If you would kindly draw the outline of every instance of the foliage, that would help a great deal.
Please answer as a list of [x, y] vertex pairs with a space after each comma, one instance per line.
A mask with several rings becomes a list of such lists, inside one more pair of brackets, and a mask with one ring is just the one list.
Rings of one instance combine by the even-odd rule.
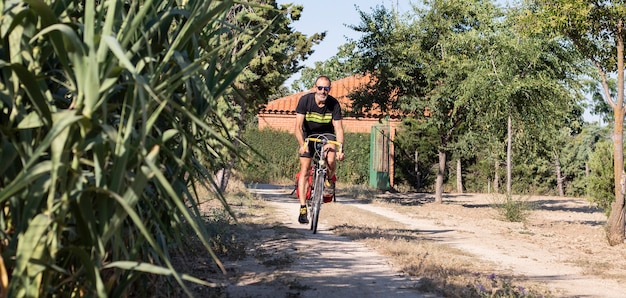
[[[565, 195], [582, 197], [587, 195], [588, 173], [587, 167], [589, 156], [594, 149], [596, 142], [605, 139], [608, 134], [605, 128], [594, 126], [585, 126], [580, 134], [569, 136], [564, 141], [563, 147], [557, 148], [559, 155]], [[519, 153], [514, 156], [512, 189], [514, 193], [533, 195], [558, 195], [554, 170], [554, 162], [550, 152], [543, 150], [535, 152], [519, 146], [515, 151]], [[463, 160], [464, 176], [464, 185], [468, 192], [493, 192], [494, 188], [492, 184], [494, 167], [493, 160], [488, 157], [490, 151], [480, 148], [476, 148], [473, 158]], [[500, 168], [499, 176], [504, 177], [504, 168]]]
[[505, 220], [511, 222], [525, 222], [528, 217], [530, 210], [532, 210], [533, 206], [527, 199], [523, 198], [514, 198], [513, 196], [507, 194], [503, 198], [501, 197], [494, 199], [494, 208], [496, 208]]
[[[465, 159], [462, 160], [463, 174], [465, 191], [471, 193], [489, 193], [494, 192], [494, 186], [492, 185], [494, 177], [493, 171], [495, 171], [493, 161], [488, 158], [488, 152], [484, 151], [477, 151], [475, 155], [471, 158]], [[500, 177], [502, 177], [504, 173], [499, 173]]]
[[[586, 85], [587, 91], [590, 95], [591, 103], [590, 114], [599, 116], [603, 123], [614, 123], [612, 109], [608, 102], [604, 99], [603, 92], [604, 91], [598, 79], [588, 81]], [[610, 77], [607, 81], [607, 85], [609, 88], [610, 96], [613, 98], [617, 96], [617, 81]]]
[[[179, 247], [190, 233], [197, 235], [208, 253], [221, 265], [211, 248], [208, 235], [197, 207], [196, 184], [214, 189], [212, 180], [205, 180], [209, 172], [230, 157], [223, 152], [234, 151], [232, 119], [239, 111], [230, 103], [236, 78], [267, 38], [267, 25], [253, 33], [229, 23], [227, 16], [233, 1], [135, 1], [88, 1], [2, 1], [0, 61], [0, 149], [0, 212], [2, 264], [0, 268], [2, 287], [10, 297], [26, 297], [64, 295], [99, 296], [133, 296], [129, 289], [150, 289], [143, 274], [158, 274], [171, 278], [189, 295], [185, 282], [208, 283], [177, 271], [170, 260], [169, 250]], [[218, 192], [211, 197], [222, 198]]]
[[419, 89], [423, 83], [422, 65], [413, 54], [414, 48], [418, 41], [418, 36], [409, 29], [405, 30], [396, 12], [389, 10], [383, 6], [378, 6], [373, 9], [371, 15], [359, 10], [362, 22], [358, 25], [348, 26], [354, 30], [363, 34], [360, 40], [354, 41], [356, 47], [353, 51], [351, 62], [356, 72], [373, 75], [376, 79], [350, 94], [353, 101], [352, 106], [354, 110], [368, 110], [375, 107], [380, 108], [383, 112], [399, 108], [398, 98], [405, 95], [416, 96], [424, 93]]
[[[517, 11], [512, 11], [498, 31], [492, 32], [494, 41], [493, 46], [486, 45], [484, 64], [475, 75], [475, 81], [487, 80], [482, 83], [475, 84], [469, 88], [485, 87], [471, 93], [488, 99], [484, 105], [474, 105], [480, 108], [477, 112], [483, 116], [481, 126], [486, 127], [497, 136], [502, 134], [507, 118], [512, 128], [506, 128], [508, 141], [512, 149], [507, 148], [507, 161], [513, 154], [527, 154], [545, 158], [545, 164], [537, 169], [546, 172], [552, 163], [553, 183], [560, 142], [564, 139], [559, 136], [565, 126], [574, 132], [579, 131], [582, 120], [582, 108], [578, 105], [582, 98], [576, 78], [584, 69], [580, 64], [580, 58], [569, 44], [560, 39], [547, 35], [536, 34], [532, 35], [524, 34], [516, 29]], [[506, 165], [512, 171], [518, 164]], [[507, 189], [512, 186], [513, 181], [507, 181]], [[488, 82], [495, 83], [489, 86]]]
[[[507, 132], [506, 119], [510, 117], [514, 123], [515, 149], [535, 155], [544, 155], [543, 149], [564, 124], [580, 123], [581, 109], [575, 104], [580, 97], [576, 91], [575, 77], [579, 72], [577, 58], [561, 40], [539, 35], [523, 36], [514, 30], [514, 19], [487, 1], [450, 1], [425, 1], [423, 8], [416, 8], [413, 14], [401, 16], [378, 6], [370, 15], [361, 12], [361, 24], [351, 28], [365, 34], [357, 43], [354, 62], [359, 72], [373, 74], [376, 79], [369, 85], [351, 95], [354, 100], [354, 106], [367, 108], [376, 106], [400, 110], [409, 117], [422, 122], [436, 131], [437, 139], [436, 148], [443, 164], [453, 154], [455, 159], [476, 160], [477, 148], [491, 153], [482, 155], [494, 165], [501, 157], [500, 151]], [[436, 189], [436, 199], [440, 197], [446, 166], [440, 163]], [[547, 171], [546, 164], [529, 170]], [[484, 174], [491, 175], [490, 171], [481, 170]]]
[[[411, 189], [419, 191], [431, 191], [434, 184], [435, 166], [437, 162], [436, 153], [436, 134], [432, 131], [428, 133], [428, 126], [423, 125], [419, 128], [420, 123], [405, 119], [404, 124], [399, 130], [394, 142], [395, 148], [395, 175], [396, 186], [401, 186], [409, 185]], [[585, 125], [580, 134], [567, 136], [562, 148], [557, 148], [561, 160], [562, 176], [564, 180], [564, 191], [567, 196], [588, 197], [590, 193], [587, 186], [589, 182], [589, 157], [595, 148], [597, 142], [609, 140], [609, 132], [607, 127], [601, 127], [596, 124]], [[556, 185], [553, 161], [549, 151], [544, 150], [532, 151], [521, 145], [515, 149], [519, 154], [514, 155], [514, 160], [512, 188], [514, 193], [530, 195], [558, 195]], [[486, 142], [481, 146], [474, 146], [479, 144], [473, 144], [469, 150], [472, 154], [462, 160], [464, 187], [467, 192], [480, 193], [490, 193], [495, 191], [493, 183], [494, 173], [494, 160], [491, 156], [493, 149], [487, 145], [491, 142]], [[415, 172], [415, 150], [419, 151], [417, 168], [421, 171], [422, 178], [419, 189], [415, 189], [417, 184]], [[455, 189], [453, 176], [447, 182], [446, 189]], [[455, 164], [451, 164], [448, 170], [451, 176], [455, 175]], [[498, 177], [504, 177], [506, 171], [502, 166]]]
[[514, 159], [514, 166], [512, 169], [512, 177], [514, 177], [512, 183], [512, 192], [514, 193], [527, 195], [534, 194], [557, 195], [556, 184], [556, 179], [553, 160], [548, 154], [536, 154], [526, 152], [526, 154], [524, 155], [517, 154]]
[[366, 133], [345, 133], [344, 137], [345, 141], [344, 142], [346, 158], [345, 160], [339, 163], [339, 168], [337, 172], [338, 181], [350, 184], [364, 185], [368, 183], [369, 179], [369, 166], [370, 152], [370, 134]]
[[[325, 33], [316, 33], [309, 37], [297, 31], [291, 30], [291, 23], [299, 19], [303, 8], [301, 5], [287, 4], [282, 5], [278, 8], [276, 1], [249, 0], [248, 2], [236, 2], [230, 10], [227, 19], [236, 26], [244, 29], [242, 34], [237, 35], [227, 34], [223, 35], [223, 41], [231, 43], [238, 49], [243, 48], [247, 42], [254, 39], [256, 35], [265, 30], [271, 32], [272, 38], [267, 38], [253, 51], [248, 54], [253, 56], [250, 61], [243, 69], [241, 74], [235, 80], [236, 92], [231, 93], [228, 97], [229, 102], [232, 107], [228, 112], [230, 117], [224, 120], [224, 124], [230, 128], [229, 135], [239, 137], [247, 122], [251, 121], [259, 109], [272, 98], [282, 93], [286, 93], [286, 88], [281, 85], [290, 76], [301, 68], [299, 61], [306, 59], [312, 52], [311, 47], [323, 40]], [[220, 189], [223, 190], [227, 187], [234, 165], [238, 162], [237, 151], [225, 150], [225, 155], [230, 157], [220, 162], [215, 174]], [[221, 57], [229, 56], [229, 52], [220, 52]], [[235, 142], [238, 150], [240, 144]]]
[[596, 145], [601, 141], [608, 141], [610, 134], [608, 127], [602, 127], [595, 125], [589, 125], [584, 127], [581, 133], [570, 137], [566, 144], [562, 149], [561, 155], [563, 175], [565, 182], [565, 193], [567, 196], [590, 197], [589, 187], [589, 175], [593, 172], [590, 167], [590, 157], [596, 149]]
[[[626, 52], [624, 46], [624, 42], [626, 38], [626, 6], [623, 0], [597, 2], [584, 0], [535, 0], [528, 2], [523, 11], [524, 15], [520, 19], [519, 26], [529, 32], [540, 32], [549, 34], [564, 35], [596, 69], [603, 91], [604, 100], [608, 103], [613, 111], [614, 129], [613, 137], [614, 187], [614, 200], [611, 213], [607, 222], [607, 239], [611, 245], [623, 244], [626, 229], [624, 211], [626, 207], [623, 190], [619, 187], [624, 171], [623, 137], [624, 117], [626, 112], [624, 99], [625, 89], [624, 76]], [[617, 95], [611, 93], [610, 80], [611, 76], [615, 76], [617, 80]]]
[[353, 51], [355, 47], [354, 43], [346, 43], [338, 48], [338, 54], [329, 58], [328, 60], [321, 62], [315, 62], [314, 67], [306, 67], [302, 69], [300, 78], [296, 80], [292, 83], [291, 88], [296, 92], [304, 91], [310, 89], [313, 85], [316, 78], [321, 75], [325, 75], [332, 79], [331, 81], [347, 77], [355, 73], [354, 66], [352, 66], [351, 58], [354, 54]]
[[[299, 168], [299, 163], [297, 153], [297, 143], [294, 135], [287, 132], [268, 129], [259, 130], [255, 128], [250, 128], [244, 134], [243, 138], [250, 148], [245, 163], [238, 167], [245, 181], [261, 183], [283, 183], [287, 181], [292, 182]], [[369, 178], [369, 134], [355, 133], [345, 133], [344, 138], [344, 143], [346, 159], [338, 163], [337, 178], [339, 182], [350, 184], [366, 184]]]
[[250, 62], [243, 70], [242, 74], [237, 80], [237, 86], [242, 91], [238, 94], [244, 101], [238, 100], [238, 104], [244, 106], [244, 110], [250, 115], [254, 115], [260, 106], [266, 103], [269, 97], [279, 92], [282, 85], [291, 75], [299, 71], [302, 67], [298, 63], [307, 59], [313, 52], [312, 47], [322, 41], [327, 33], [315, 33], [309, 37], [300, 32], [291, 29], [292, 23], [300, 18], [303, 9], [303, 5], [287, 4], [277, 5], [276, 1], [254, 0], [248, 2], [236, 3], [231, 12], [229, 18], [234, 24], [252, 31], [241, 38], [230, 40], [243, 45], [259, 32], [268, 27], [273, 37], [266, 40], [254, 55]]
[[[426, 125], [411, 118], [406, 118], [398, 129], [394, 142], [394, 159], [395, 173], [394, 180], [397, 185], [405, 184], [418, 191], [427, 191], [432, 189], [436, 175], [436, 168], [432, 166], [437, 163], [437, 136], [434, 127]], [[415, 154], [417, 154], [417, 164], [416, 158]]]
[[286, 132], [270, 129], [259, 130], [255, 128], [249, 128], [244, 133], [242, 137], [250, 149], [246, 155], [245, 162], [238, 167], [244, 181], [260, 183], [274, 183], [282, 181], [286, 178], [292, 180], [299, 168], [299, 163], [297, 155], [297, 142], [295, 138], [292, 134]]
[[609, 140], [597, 142], [595, 149], [589, 158], [590, 173], [588, 187], [589, 198], [591, 202], [595, 203], [598, 207], [602, 208], [607, 216], [611, 213], [611, 205], [614, 200], [614, 191], [615, 187], [613, 177], [613, 157], [612, 159], [613, 145]]

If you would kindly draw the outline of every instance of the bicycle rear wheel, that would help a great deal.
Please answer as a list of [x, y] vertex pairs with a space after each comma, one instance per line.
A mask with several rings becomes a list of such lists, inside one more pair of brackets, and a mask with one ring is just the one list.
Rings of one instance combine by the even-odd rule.
[[324, 181], [323, 177], [321, 173], [316, 172], [315, 176], [314, 185], [314, 191], [312, 195], [311, 201], [312, 205], [311, 216], [311, 229], [315, 235], [316, 231], [317, 233], [317, 229], [319, 218], [323, 197], [324, 185]]

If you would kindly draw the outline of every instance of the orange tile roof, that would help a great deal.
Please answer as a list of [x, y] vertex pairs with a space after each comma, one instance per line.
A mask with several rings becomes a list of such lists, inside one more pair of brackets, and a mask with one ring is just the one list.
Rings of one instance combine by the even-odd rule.
[[[370, 82], [371, 78], [370, 76], [354, 75], [331, 82], [332, 87], [329, 94], [337, 99], [340, 103], [344, 111], [351, 111], [352, 101], [348, 96], [358, 88], [361, 86]], [[314, 92], [314, 87], [306, 91], [297, 93], [271, 101], [261, 108], [260, 113], [265, 114], [295, 114], [295, 109], [300, 98], [304, 95], [308, 93]], [[383, 113], [378, 109], [373, 109], [364, 116], [367, 117], [379, 117]]]

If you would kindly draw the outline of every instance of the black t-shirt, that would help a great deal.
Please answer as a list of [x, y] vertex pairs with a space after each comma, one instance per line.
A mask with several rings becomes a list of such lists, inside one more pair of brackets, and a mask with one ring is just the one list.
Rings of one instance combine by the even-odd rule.
[[329, 95], [327, 97], [324, 107], [319, 107], [315, 101], [315, 93], [309, 93], [301, 97], [296, 108], [296, 114], [305, 114], [305, 120], [303, 126], [303, 130], [306, 136], [313, 134], [332, 133], [334, 134], [334, 128], [332, 122], [334, 120], [341, 120], [342, 118], [340, 105], [337, 99]]

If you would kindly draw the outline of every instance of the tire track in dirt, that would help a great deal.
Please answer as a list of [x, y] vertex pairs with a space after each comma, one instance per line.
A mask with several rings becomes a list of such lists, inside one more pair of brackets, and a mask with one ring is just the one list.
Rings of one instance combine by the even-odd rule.
[[563, 263], [569, 257], [558, 252], [548, 251], [532, 243], [527, 243], [522, 240], [513, 241], [502, 237], [496, 232], [474, 225], [470, 222], [462, 222], [454, 225], [438, 223], [435, 219], [420, 219], [419, 215], [409, 216], [384, 207], [371, 204], [364, 204], [350, 200], [342, 200], [342, 204], [347, 204], [388, 218], [405, 225], [410, 229], [420, 231], [430, 239], [470, 253], [481, 259], [489, 261], [499, 265], [501, 269], [526, 276], [530, 280], [543, 283], [560, 297], [599, 297], [612, 298], [625, 297], [624, 289], [617, 281], [595, 278], [583, 275], [579, 267], [571, 266]]
[[[411, 280], [392, 270], [387, 258], [371, 250], [361, 243], [352, 241], [345, 237], [336, 236], [329, 231], [322, 218], [318, 226], [318, 233], [314, 234], [309, 230], [310, 225], [302, 225], [297, 222], [298, 203], [290, 194], [292, 189], [285, 187], [266, 185], [257, 185], [248, 189], [251, 193], [262, 196], [266, 202], [276, 209], [277, 217], [283, 220], [281, 224], [288, 228], [296, 230], [305, 235], [300, 239], [291, 239], [288, 245], [297, 252], [298, 258], [289, 268], [279, 269], [278, 275], [288, 276], [296, 282], [300, 290], [299, 297], [437, 297], [431, 294], [422, 293], [415, 289], [417, 281]], [[243, 297], [250, 295], [257, 297], [277, 297], [272, 289], [262, 288], [262, 283], [252, 281], [248, 284], [243, 283], [234, 287], [229, 287], [229, 293], [236, 297]]]

